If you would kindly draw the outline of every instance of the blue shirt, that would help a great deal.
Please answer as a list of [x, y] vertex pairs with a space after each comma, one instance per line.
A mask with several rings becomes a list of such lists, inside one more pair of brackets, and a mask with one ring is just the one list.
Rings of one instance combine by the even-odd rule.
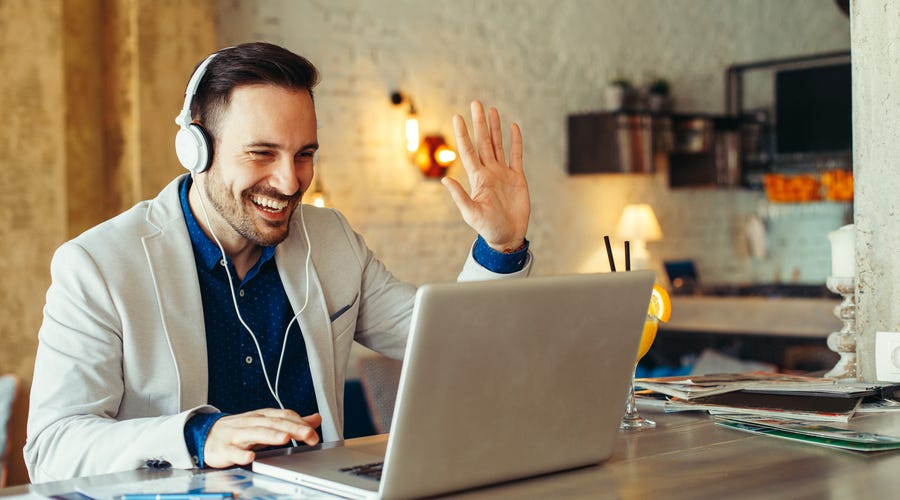
[[[214, 423], [225, 415], [278, 406], [268, 388], [253, 339], [238, 320], [220, 248], [201, 229], [188, 204], [188, 193], [192, 180], [187, 176], [180, 187], [180, 197], [197, 267], [206, 331], [208, 366], [208, 403], [218, 408], [220, 412], [193, 415], [184, 426], [184, 436], [188, 449], [198, 466], [204, 466], [203, 451], [207, 436]], [[304, 416], [318, 412], [305, 345], [297, 321], [291, 322], [295, 314], [289, 303], [274, 260], [275, 247], [263, 247], [262, 255], [241, 282], [237, 281], [236, 271], [230, 259], [226, 259], [234, 284], [233, 288], [241, 316], [254, 333], [261, 349], [269, 381], [274, 387], [286, 326], [291, 323], [277, 391], [284, 407]], [[509, 273], [521, 270], [527, 259], [528, 242], [514, 253], [506, 254], [495, 251], [479, 236], [473, 249], [473, 256], [479, 264], [494, 272]]]
[[259, 260], [247, 273], [242, 281], [238, 281], [233, 262], [227, 260], [234, 286], [233, 299], [220, 248], [202, 230], [189, 207], [187, 195], [192, 181], [188, 176], [181, 185], [180, 196], [197, 268], [205, 322], [208, 364], [208, 403], [218, 408], [222, 413], [193, 415], [185, 427], [186, 442], [198, 465], [203, 465], [203, 446], [211, 426], [224, 415], [241, 413], [262, 408], [278, 408], [278, 404], [269, 390], [254, 340], [239, 321], [234, 304], [236, 298], [241, 317], [254, 334], [261, 350], [269, 383], [274, 387], [286, 328], [290, 324], [277, 392], [285, 408], [291, 409], [304, 416], [318, 411], [305, 345], [297, 322], [285, 291], [274, 259], [275, 247], [263, 247]]

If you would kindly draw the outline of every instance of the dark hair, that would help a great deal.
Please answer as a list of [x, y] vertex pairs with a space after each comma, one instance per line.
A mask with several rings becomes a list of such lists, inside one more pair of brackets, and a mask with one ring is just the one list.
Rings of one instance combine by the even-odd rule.
[[237, 86], [258, 84], [270, 84], [293, 90], [306, 90], [313, 97], [313, 89], [318, 82], [318, 72], [315, 66], [305, 58], [277, 45], [261, 42], [255, 42], [238, 45], [220, 50], [208, 65], [191, 104], [191, 116], [202, 124], [212, 137], [216, 138], [216, 130], [223, 113], [229, 104], [232, 92]]

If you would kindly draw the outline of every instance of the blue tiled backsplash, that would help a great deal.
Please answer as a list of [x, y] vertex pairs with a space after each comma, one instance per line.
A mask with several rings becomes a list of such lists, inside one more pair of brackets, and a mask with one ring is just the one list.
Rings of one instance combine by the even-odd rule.
[[[824, 284], [831, 270], [831, 251], [827, 233], [852, 222], [852, 205], [848, 203], [828, 202], [794, 203], [771, 203], [758, 196], [736, 195], [727, 208], [686, 216], [667, 217], [664, 223], [665, 241], [651, 244], [651, 251], [663, 260], [691, 259], [695, 261], [701, 282], [709, 284], [771, 283], [802, 284]], [[753, 224], [762, 229], [763, 237], [754, 242]]]

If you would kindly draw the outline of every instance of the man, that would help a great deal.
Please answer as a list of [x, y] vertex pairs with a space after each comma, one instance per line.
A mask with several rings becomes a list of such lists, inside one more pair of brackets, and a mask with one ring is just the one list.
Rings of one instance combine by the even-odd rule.
[[[176, 179], [157, 196], [96, 227], [58, 248], [51, 264], [52, 283], [48, 291], [32, 389], [25, 456], [32, 480], [43, 481], [165, 464], [180, 468], [201, 466], [222, 467], [251, 462], [257, 449], [297, 442], [315, 444], [320, 440], [342, 438], [344, 376], [353, 340], [393, 357], [403, 357], [415, 288], [394, 278], [337, 211], [299, 205], [313, 178], [313, 159], [318, 146], [313, 93], [318, 71], [307, 60], [280, 47], [257, 42], [224, 49], [200, 64], [189, 84], [176, 145], [179, 160], [192, 172]], [[465, 220], [479, 234], [459, 279], [488, 279], [528, 274], [531, 260], [525, 237], [531, 207], [522, 166], [522, 139], [517, 125], [512, 125], [509, 163], [503, 150], [499, 114], [472, 104], [474, 144], [460, 115], [452, 120], [471, 194], [450, 178], [443, 181]]]

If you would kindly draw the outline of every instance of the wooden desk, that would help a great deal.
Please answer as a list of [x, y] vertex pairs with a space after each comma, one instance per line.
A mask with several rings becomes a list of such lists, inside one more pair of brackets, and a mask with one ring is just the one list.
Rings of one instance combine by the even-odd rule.
[[[897, 493], [896, 478], [900, 470], [900, 452], [864, 455], [751, 434], [715, 425], [707, 415], [698, 413], [661, 415], [647, 410], [641, 412], [657, 421], [658, 429], [622, 435], [612, 458], [602, 465], [503, 485], [470, 493], [465, 498], [543, 498], [647, 499], [656, 498], [678, 499], [721, 498], [737, 499], [774, 498], [893, 498]], [[875, 429], [875, 417], [858, 418], [851, 426], [862, 429]], [[890, 434], [900, 434], [900, 417], [894, 416], [897, 423]], [[884, 428], [884, 419], [880, 418], [877, 427]]]
[[[622, 435], [612, 458], [601, 465], [514, 482], [455, 495], [450, 498], [589, 498], [593, 499], [698, 498], [893, 498], [899, 488], [895, 483], [900, 470], [900, 451], [863, 455], [750, 434], [714, 425], [706, 415], [697, 413], [662, 415], [649, 410], [642, 410], [658, 422], [658, 429]], [[44, 495], [74, 491], [74, 485], [80, 482], [98, 484], [193, 473], [188, 471], [151, 472], [143, 470], [61, 482], [1, 489], [0, 495], [21, 494], [30, 491]], [[851, 425], [859, 429], [890, 428], [890, 434], [900, 434], [900, 416], [856, 418]]]

